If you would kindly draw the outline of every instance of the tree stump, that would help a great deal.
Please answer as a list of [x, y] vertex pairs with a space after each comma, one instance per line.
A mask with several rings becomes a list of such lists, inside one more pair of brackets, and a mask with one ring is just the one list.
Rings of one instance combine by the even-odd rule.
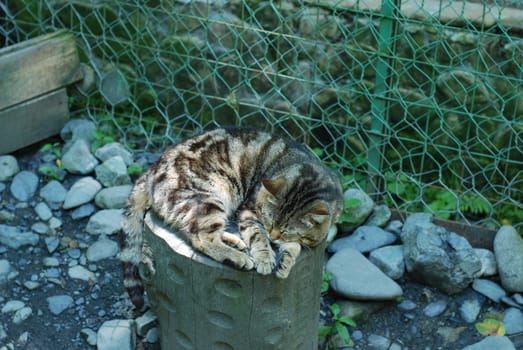
[[142, 264], [140, 270], [152, 309], [158, 317], [161, 334], [161, 349], [226, 350], [317, 350], [318, 338], [320, 296], [324, 254], [324, 246], [303, 250], [288, 278], [283, 280], [272, 275], [264, 276], [252, 271], [240, 271], [219, 263], [196, 251], [154, 215], [148, 213], [145, 219], [144, 237], [146, 245], [146, 254], [151, 257], [155, 271], [151, 271], [146, 264]]

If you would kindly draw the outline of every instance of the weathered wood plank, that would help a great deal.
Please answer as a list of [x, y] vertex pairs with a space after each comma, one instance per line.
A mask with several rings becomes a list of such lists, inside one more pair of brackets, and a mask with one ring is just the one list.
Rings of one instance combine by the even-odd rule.
[[69, 114], [67, 102], [67, 95], [65, 87], [40, 97], [4, 110], [0, 112], [0, 154], [8, 153], [58, 133], [65, 124], [69, 118]]
[[0, 111], [11, 106], [65, 86], [81, 79], [82, 75], [80, 68], [78, 53], [73, 35], [64, 30], [38, 37], [0, 50]]

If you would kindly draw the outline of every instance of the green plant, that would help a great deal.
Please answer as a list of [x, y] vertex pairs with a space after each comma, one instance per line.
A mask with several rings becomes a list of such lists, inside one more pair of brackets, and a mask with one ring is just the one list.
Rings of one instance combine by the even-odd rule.
[[55, 142], [53, 143], [48, 143], [42, 146], [40, 150], [42, 152], [49, 152], [54, 154], [57, 158], [61, 158], [62, 154], [61, 150], [61, 146], [60, 142]]
[[350, 317], [341, 315], [341, 310], [338, 304], [334, 303], [329, 305], [329, 309], [332, 313], [331, 322], [330, 324], [320, 326], [319, 333], [319, 337], [326, 337], [327, 348], [332, 342], [333, 337], [337, 334], [345, 345], [350, 344], [351, 340], [347, 327], [356, 327], [356, 323]]
[[127, 171], [130, 176], [138, 176], [142, 175], [145, 171], [146, 170], [144, 166], [135, 164], [133, 164], [128, 167]]
[[361, 204], [361, 200], [357, 198], [345, 198], [344, 201], [344, 208], [339, 221], [341, 224], [346, 223], [354, 223], [353, 216], [354, 215], [350, 212], [354, 209], [358, 208]]
[[53, 143], [48, 143], [43, 146], [40, 151], [45, 153], [50, 152], [56, 156], [55, 163], [54, 165], [49, 164], [43, 165], [38, 168], [38, 172], [43, 175], [50, 179], [59, 180], [63, 180], [65, 172], [61, 159], [62, 153], [61, 149], [61, 145], [58, 141]]
[[323, 275], [321, 287], [321, 293], [323, 294], [329, 291], [330, 281], [332, 278], [332, 274], [328, 272], [324, 272]]
[[91, 147], [91, 152], [93, 153], [99, 148], [107, 144], [115, 141], [114, 137], [106, 134], [101, 131], [97, 130], [96, 129], [93, 133], [95, 140], [92, 142]]

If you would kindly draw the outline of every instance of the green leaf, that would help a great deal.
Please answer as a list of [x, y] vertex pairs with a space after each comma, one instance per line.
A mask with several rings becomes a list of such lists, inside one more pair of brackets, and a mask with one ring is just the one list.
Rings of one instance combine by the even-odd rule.
[[505, 335], [505, 328], [502, 322], [498, 320], [492, 318], [488, 318], [480, 322], [476, 323], [475, 326], [479, 333], [485, 336], [501, 336]]
[[329, 335], [332, 331], [333, 330], [333, 326], [328, 326], [322, 325], [324, 326], [320, 326], [319, 331], [319, 336], [321, 337], [325, 337]]
[[335, 325], [336, 330], [340, 337], [344, 343], [345, 344], [349, 344], [350, 342], [350, 338], [349, 333], [347, 329], [342, 323], [338, 322], [336, 322]]
[[356, 322], [351, 318], [347, 316], [341, 316], [336, 320], [343, 324], [348, 326], [355, 327], [357, 326]]
[[338, 316], [341, 310], [338, 304], [334, 303], [329, 306], [329, 308], [333, 315], [333, 318], [337, 318], [335, 317]]
[[357, 198], [348, 198], [344, 199], [344, 205], [345, 209], [349, 209], [358, 208], [360, 205], [361, 207], [361, 200]]

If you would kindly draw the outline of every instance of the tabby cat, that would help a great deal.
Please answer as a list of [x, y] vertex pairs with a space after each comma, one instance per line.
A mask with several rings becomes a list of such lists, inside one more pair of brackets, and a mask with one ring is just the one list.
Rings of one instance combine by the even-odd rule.
[[275, 273], [278, 278], [286, 278], [300, 253], [301, 245], [314, 248], [324, 240], [330, 226], [336, 222], [342, 210], [342, 188], [337, 177], [303, 146], [287, 139], [259, 131], [241, 128], [220, 128], [185, 140], [169, 148], [160, 158], [136, 183], [130, 195], [124, 217], [120, 256], [124, 277], [124, 284], [134, 305], [140, 309], [143, 304], [143, 285], [138, 273], [138, 265], [142, 259], [143, 240], [142, 235], [144, 214], [150, 209], [174, 229], [182, 233], [193, 247], [219, 262], [227, 263], [239, 269], [248, 270], [254, 269], [261, 274]]

